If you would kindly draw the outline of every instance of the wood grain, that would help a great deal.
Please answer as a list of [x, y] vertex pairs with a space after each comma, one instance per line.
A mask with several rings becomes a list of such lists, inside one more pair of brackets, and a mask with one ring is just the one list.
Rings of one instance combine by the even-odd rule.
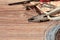
[[[30, 10], [31, 11], [25, 11], [24, 7], [21, 5], [9, 6], [6, 4], [13, 1], [11, 0], [0, 0], [0, 40], [44, 40], [45, 34], [45, 29], [46, 31], [48, 27], [49, 28], [51, 25], [52, 27], [54, 22], [55, 24], [54, 25], [58, 23], [55, 21], [44, 22], [40, 23], [28, 22], [28, 20], [27, 19], [35, 15], [37, 15], [37, 13]], [[8, 3], [8, 1], [9, 1], [9, 2]]]

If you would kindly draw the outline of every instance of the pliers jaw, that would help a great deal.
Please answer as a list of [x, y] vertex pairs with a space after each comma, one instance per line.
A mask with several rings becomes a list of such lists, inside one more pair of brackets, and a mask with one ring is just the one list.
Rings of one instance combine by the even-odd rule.
[[48, 16], [42, 15], [38, 15], [36, 16], [35, 16], [31, 18], [28, 19], [29, 22], [45, 22], [50, 20], [46, 17]]

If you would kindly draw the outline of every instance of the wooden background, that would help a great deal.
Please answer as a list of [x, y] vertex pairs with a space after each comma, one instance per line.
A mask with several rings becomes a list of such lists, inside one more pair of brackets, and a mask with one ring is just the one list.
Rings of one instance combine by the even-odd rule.
[[[28, 22], [28, 20], [27, 19], [31, 17], [33, 15], [37, 15], [37, 13], [32, 11], [25, 11], [25, 9], [22, 5], [18, 5], [10, 6], [7, 4], [11, 3], [21, 1], [19, 0], [0, 0], [0, 40], [44, 40], [45, 38], [45, 31], [49, 30], [47, 29], [57, 24], [58, 22], [59, 24], [59, 21], [55, 22], [57, 21], [52, 21], [39, 23]], [[56, 4], [55, 3], [55, 5], [56, 5]]]

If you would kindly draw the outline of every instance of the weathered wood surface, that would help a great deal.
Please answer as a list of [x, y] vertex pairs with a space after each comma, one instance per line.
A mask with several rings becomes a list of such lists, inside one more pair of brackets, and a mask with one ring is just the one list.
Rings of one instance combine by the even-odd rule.
[[[31, 11], [25, 11], [23, 6], [22, 5], [10, 6], [6, 5], [10, 2], [12, 2], [12, 0], [0, 0], [0, 40], [44, 40], [45, 36], [45, 31], [48, 30], [49, 27], [53, 26], [58, 23], [60, 22], [52, 21], [40, 23], [38, 23], [28, 22], [27, 19], [32, 15], [36, 15], [36, 13]], [[8, 3], [8, 1], [9, 1], [9, 2]], [[13, 2], [14, 2], [14, 1], [13, 0]]]

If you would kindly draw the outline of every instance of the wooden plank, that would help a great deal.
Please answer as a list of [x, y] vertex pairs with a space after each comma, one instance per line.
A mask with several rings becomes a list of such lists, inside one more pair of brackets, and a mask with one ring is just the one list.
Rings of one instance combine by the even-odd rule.
[[[6, 4], [2, 5], [4, 2], [6, 2], [5, 3], [9, 1], [10, 0], [7, 1], [8, 0], [2, 1], [4, 0], [0, 0], [1, 4], [0, 5], [0, 39], [3, 40], [43, 40], [45, 35], [44, 34], [45, 30], [49, 28], [51, 24], [51, 26], [54, 24], [56, 24], [56, 21], [52, 21], [39, 23], [30, 22], [29, 23], [27, 19], [35, 15], [37, 15], [36, 12], [30, 11], [32, 10], [28, 11], [25, 11], [23, 6], [21, 5], [16, 6], [18, 5], [15, 6], [9, 6]], [[11, 3], [11, 0], [10, 1]], [[3, 3], [2, 4], [2, 2], [3, 2]], [[22, 11], [21, 12], [21, 10], [22, 10]]]

